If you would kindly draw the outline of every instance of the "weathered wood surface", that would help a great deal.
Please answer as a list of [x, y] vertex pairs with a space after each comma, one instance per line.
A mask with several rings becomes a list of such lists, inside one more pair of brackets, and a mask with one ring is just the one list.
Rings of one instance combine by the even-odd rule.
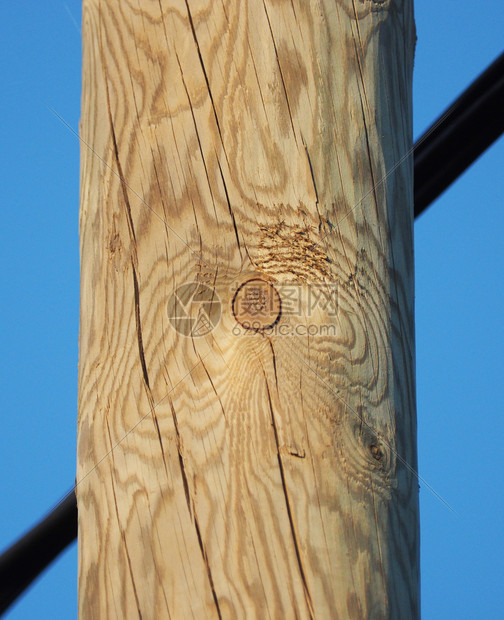
[[[77, 493], [79, 512], [79, 618], [129, 618], [414, 618], [418, 616], [418, 487], [416, 478], [411, 157], [395, 167], [412, 145], [411, 83], [414, 43], [413, 0], [240, 0], [107, 0], [83, 0], [83, 49], [81, 233], [82, 286], [80, 343]], [[193, 280], [214, 288], [222, 303], [220, 323], [206, 335], [190, 338], [175, 331], [167, 313], [174, 288]], [[270, 282], [284, 296], [280, 320], [268, 331], [239, 329], [233, 313], [233, 295], [242, 282], [255, 278]], [[320, 290], [321, 284], [337, 286], [337, 313], [307, 300], [308, 290]], [[287, 312], [287, 284], [299, 295], [302, 312]]]

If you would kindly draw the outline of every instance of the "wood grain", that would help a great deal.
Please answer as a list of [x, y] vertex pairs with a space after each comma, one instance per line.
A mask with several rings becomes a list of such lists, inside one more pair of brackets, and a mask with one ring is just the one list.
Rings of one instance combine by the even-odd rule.
[[[77, 490], [79, 514], [79, 616], [82, 620], [110, 618], [415, 618], [419, 616], [418, 500], [414, 371], [412, 157], [411, 79], [415, 36], [411, 0], [197, 0], [83, 0], [83, 80], [81, 138], [81, 302]], [[211, 287], [222, 302], [219, 324], [201, 338], [178, 334], [167, 311], [174, 289], [190, 281]], [[231, 305], [237, 288], [252, 278], [272, 283], [282, 299], [281, 319], [269, 330], [238, 329]], [[337, 313], [312, 297], [316, 292], [337, 290]], [[292, 291], [299, 301], [296, 311], [286, 311]]]

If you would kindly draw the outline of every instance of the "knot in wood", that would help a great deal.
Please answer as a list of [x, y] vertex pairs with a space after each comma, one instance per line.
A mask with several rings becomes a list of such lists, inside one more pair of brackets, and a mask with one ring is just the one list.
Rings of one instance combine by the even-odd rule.
[[383, 459], [383, 453], [381, 449], [377, 444], [373, 443], [369, 446], [369, 449], [372, 456], [375, 460], [380, 461]]
[[257, 278], [253, 278], [248, 280], [241, 285], [236, 292], [233, 299], [233, 313], [235, 318], [244, 328], [259, 331], [265, 330], [274, 326], [280, 318], [281, 312], [281, 301], [279, 293], [272, 284], [264, 280]]

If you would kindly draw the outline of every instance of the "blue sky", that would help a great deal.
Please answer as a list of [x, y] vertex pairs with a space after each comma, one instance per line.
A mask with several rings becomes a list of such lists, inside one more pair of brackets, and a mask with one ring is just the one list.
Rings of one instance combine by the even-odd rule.
[[[78, 225], [79, 143], [49, 109], [53, 108], [76, 130], [80, 113], [80, 1], [20, 1], [2, 4], [0, 70], [0, 160], [2, 219], [0, 230], [0, 341], [2, 347], [0, 377], [0, 550], [33, 524], [72, 486], [75, 474], [79, 280]], [[504, 139], [500, 139], [415, 224], [416, 272], [417, 391], [419, 435], [419, 472], [455, 511], [455, 515], [421, 483], [422, 610], [424, 619], [484, 619], [502, 617], [502, 584], [504, 576], [502, 517], [504, 510], [503, 477], [504, 412], [502, 393], [504, 231]], [[475, 3], [417, 0], [415, 10], [418, 36], [414, 83], [414, 125], [416, 138], [504, 48], [504, 4], [495, 2], [478, 9]], [[74, 544], [5, 615], [12, 620], [49, 617], [55, 620], [76, 618], [77, 588], [77, 552]]]

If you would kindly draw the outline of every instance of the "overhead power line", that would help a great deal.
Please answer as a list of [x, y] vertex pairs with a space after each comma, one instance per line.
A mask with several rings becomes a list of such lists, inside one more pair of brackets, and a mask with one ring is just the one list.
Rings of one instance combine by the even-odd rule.
[[423, 135], [414, 145], [414, 213], [416, 218], [457, 179], [504, 131], [504, 52], [455, 100], [455, 101]]
[[[504, 132], [504, 52], [476, 79], [421, 137], [414, 146], [414, 215], [417, 217], [437, 198]], [[77, 537], [77, 505], [73, 490], [36, 526], [15, 543], [0, 556], [0, 615], [4, 612], [10, 605], [50, 563]]]
[[4, 613], [14, 601], [47, 566], [77, 537], [77, 507], [75, 494], [72, 490], [42, 521], [16, 542], [0, 556], [0, 614]]

